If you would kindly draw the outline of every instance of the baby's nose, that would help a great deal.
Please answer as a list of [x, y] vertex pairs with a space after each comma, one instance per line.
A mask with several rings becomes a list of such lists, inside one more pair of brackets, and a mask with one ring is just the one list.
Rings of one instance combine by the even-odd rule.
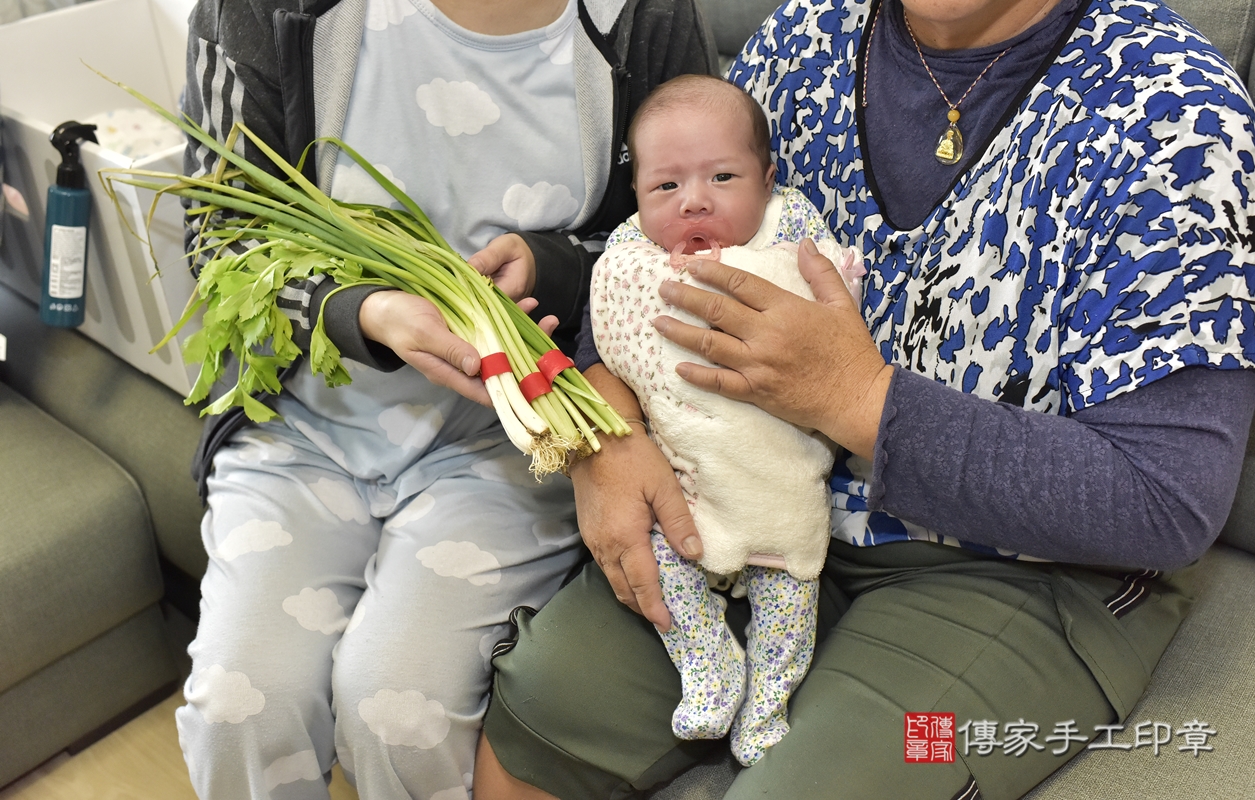
[[706, 213], [712, 211], [712, 205], [710, 199], [709, 194], [701, 189], [692, 189], [686, 192], [682, 200], [681, 211], [687, 215], [692, 215]]

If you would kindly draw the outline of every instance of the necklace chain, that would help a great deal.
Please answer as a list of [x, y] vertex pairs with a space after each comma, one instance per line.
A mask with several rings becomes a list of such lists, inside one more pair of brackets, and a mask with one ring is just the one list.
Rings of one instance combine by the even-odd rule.
[[[1009, 51], [1009, 47], [1005, 49], [986, 66], [960, 98], [958, 102], [952, 103], [932, 72], [914, 35], [904, 9], [903, 20], [913, 44], [927, 73], [949, 108], [955, 111], [966, 98], [975, 86], [998, 60]], [[884, 3], [878, 5], [868, 37], [868, 43], [866, 60], [870, 61], [870, 48]], [[868, 71], [866, 62], [863, 66], [862, 87], [862, 106], [866, 107], [868, 103], [867, 80]]]
[[[940, 84], [923, 54], [921, 45], [915, 36], [905, 8], [903, 8], [903, 21], [923, 67], [948, 108], [947, 118], [949, 123], [939, 138], [934, 153], [937, 160], [948, 167], [961, 163], [964, 155], [963, 137], [958, 125], [960, 114], [958, 108], [993, 66], [1012, 49], [1010, 45], [1003, 50], [986, 65], [958, 99], [952, 102]], [[862, 81], [862, 107], [866, 108], [868, 104], [868, 75], [872, 42], [881, 12], [886, 2], [882, 0], [877, 7], [864, 49], [864, 57]], [[1046, 8], [1052, 0], [1044, 0], [1042, 8]], [[1041, 16], [1041, 8], [1036, 15]]]
[[875, 31], [884, 2], [881, 2], [878, 6], [873, 21], [871, 29], [868, 36], [867, 45], [864, 51], [864, 57], [862, 83], [862, 105], [865, 109], [868, 103], [867, 86], [867, 77], [868, 69], [871, 57], [871, 44], [874, 38]]
[[[931, 70], [923, 54], [919, 43], [914, 34], [904, 8], [903, 18], [906, 28], [919, 57], [927, 73], [949, 108], [953, 111], [957, 111], [958, 106], [962, 103], [984, 76], [1010, 49], [1009, 47], [1000, 52], [982, 71], [962, 95], [957, 102], [951, 102], [949, 98]], [[876, 16], [879, 17], [879, 8]], [[873, 34], [875, 25], [873, 22]]]

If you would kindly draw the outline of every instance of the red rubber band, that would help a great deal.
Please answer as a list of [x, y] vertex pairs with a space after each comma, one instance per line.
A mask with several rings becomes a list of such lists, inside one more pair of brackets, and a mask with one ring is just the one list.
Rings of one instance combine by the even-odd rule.
[[511, 372], [512, 370], [509, 360], [505, 353], [501, 352], [486, 355], [481, 357], [480, 372], [480, 376], [482, 380], [486, 380], [491, 377]]
[[573, 361], [556, 348], [542, 355], [537, 362], [538, 371], [551, 383], [557, 375], [564, 370], [575, 366]]
[[542, 395], [552, 391], [549, 381], [539, 372], [534, 372], [524, 377], [519, 383], [519, 387], [525, 399], [530, 402]]

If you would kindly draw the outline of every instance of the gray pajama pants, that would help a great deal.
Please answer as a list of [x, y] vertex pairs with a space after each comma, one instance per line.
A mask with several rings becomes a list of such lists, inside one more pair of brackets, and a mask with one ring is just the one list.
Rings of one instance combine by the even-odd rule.
[[400, 381], [354, 374], [359, 392], [334, 395], [306, 386], [307, 402], [281, 400], [284, 421], [244, 429], [216, 455], [202, 537], [211, 560], [203, 581], [200, 626], [190, 647], [194, 668], [185, 686], [186, 704], [176, 714], [180, 740], [195, 789], [202, 800], [327, 798], [326, 779], [337, 760], [364, 798], [467, 799], [476, 742], [488, 699], [491, 647], [506, 634], [508, 614], [516, 605], [544, 606], [580, 558], [570, 483], [559, 475], [540, 485], [527, 471], [528, 460], [504, 438], [491, 412], [429, 385], [414, 373]]

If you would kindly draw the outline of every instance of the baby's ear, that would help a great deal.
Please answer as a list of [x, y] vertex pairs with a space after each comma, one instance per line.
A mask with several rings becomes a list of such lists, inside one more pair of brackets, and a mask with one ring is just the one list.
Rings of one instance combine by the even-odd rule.
[[769, 164], [765, 172], [765, 186], [769, 192], [774, 187], [774, 180], [776, 173], [776, 165], [773, 163]]

